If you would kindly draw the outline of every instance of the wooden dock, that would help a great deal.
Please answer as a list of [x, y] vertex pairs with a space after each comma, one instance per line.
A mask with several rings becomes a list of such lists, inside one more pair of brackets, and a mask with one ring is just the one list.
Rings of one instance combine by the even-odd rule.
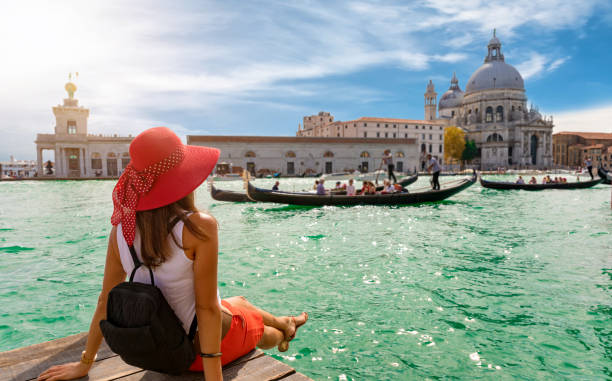
[[[35, 380], [39, 374], [50, 366], [68, 362], [79, 361], [81, 353], [85, 346], [86, 332], [52, 341], [0, 353], [0, 381], [14, 380], [18, 381]], [[193, 373], [189, 372], [179, 376], [172, 376], [150, 371], [146, 371], [126, 364], [103, 341], [96, 360], [87, 377], [79, 380], [164, 381], [194, 381], [203, 379], [202, 373]], [[311, 379], [297, 372], [289, 366], [266, 355], [261, 351], [257, 349], [225, 366], [223, 370], [224, 380], [258, 381], [263, 380], [306, 381]]]

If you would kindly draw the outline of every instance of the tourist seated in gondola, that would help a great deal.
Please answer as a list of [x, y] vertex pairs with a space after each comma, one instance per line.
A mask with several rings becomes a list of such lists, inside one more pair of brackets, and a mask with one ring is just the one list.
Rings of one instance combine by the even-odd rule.
[[383, 188], [381, 192], [381, 194], [385, 194], [394, 193], [395, 191], [395, 189], [389, 180], [385, 179], [383, 183]]
[[376, 188], [372, 182], [368, 181], [364, 181], [360, 194], [361, 195], [371, 195], [376, 194]]
[[320, 179], [316, 188], [316, 194], [319, 195], [323, 195], [327, 194], [327, 193], [324, 187], [324, 179]]
[[313, 186], [313, 190], [317, 190], [319, 183], [318, 179], [317, 181], [316, 179]]
[[346, 189], [347, 195], [348, 196], [355, 196], [356, 194], [356, 190], [354, 185], [354, 181], [353, 179], [349, 179], [348, 185]]
[[523, 176], [519, 176], [519, 177], [516, 182], [516, 184], [525, 184], [525, 182], [523, 178], [521, 177]]
[[279, 189], [280, 182], [278, 181], [277, 180], [272, 188], [273, 191], [278, 191]]
[[346, 189], [345, 186], [342, 185], [340, 181], [337, 181], [335, 187], [334, 189], [333, 187], [333, 191], [344, 191]]
[[398, 183], [396, 183], [392, 185], [394, 186], [395, 192], [408, 192], [408, 190], [403, 187]]
[[529, 184], [537, 184], [537, 180], [536, 178], [532, 176], [532, 177], [529, 182]]

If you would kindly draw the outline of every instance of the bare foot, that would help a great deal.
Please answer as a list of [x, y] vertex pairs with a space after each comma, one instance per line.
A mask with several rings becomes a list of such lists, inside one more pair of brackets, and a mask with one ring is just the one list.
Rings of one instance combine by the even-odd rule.
[[298, 328], [306, 323], [308, 319], [308, 313], [304, 312], [298, 316], [285, 317], [287, 324], [287, 328], [284, 332], [285, 336], [285, 340], [278, 344], [278, 349], [281, 353], [287, 351], [289, 347], [289, 343], [295, 336]]

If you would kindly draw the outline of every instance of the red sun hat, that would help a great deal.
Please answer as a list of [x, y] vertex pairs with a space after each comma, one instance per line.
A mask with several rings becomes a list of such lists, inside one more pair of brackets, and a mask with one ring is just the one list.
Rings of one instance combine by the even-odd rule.
[[113, 191], [113, 199], [114, 209], [111, 222], [114, 226], [122, 222], [122, 229], [129, 246], [133, 243], [135, 232], [135, 215], [136, 211], [150, 210], [165, 206], [184, 198], [202, 184], [214, 168], [220, 154], [218, 149], [209, 147], [184, 145], [176, 134], [166, 127], [156, 127], [147, 130], [138, 135], [132, 142], [129, 149], [131, 161], [119, 179]]

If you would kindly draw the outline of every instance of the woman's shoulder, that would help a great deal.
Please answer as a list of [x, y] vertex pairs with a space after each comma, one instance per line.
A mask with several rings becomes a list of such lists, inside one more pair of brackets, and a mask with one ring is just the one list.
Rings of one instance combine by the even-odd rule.
[[211, 215], [207, 213], [203, 212], [196, 212], [191, 214], [188, 218], [190, 221], [208, 232], [212, 229], [216, 230], [218, 225], [217, 220]]

